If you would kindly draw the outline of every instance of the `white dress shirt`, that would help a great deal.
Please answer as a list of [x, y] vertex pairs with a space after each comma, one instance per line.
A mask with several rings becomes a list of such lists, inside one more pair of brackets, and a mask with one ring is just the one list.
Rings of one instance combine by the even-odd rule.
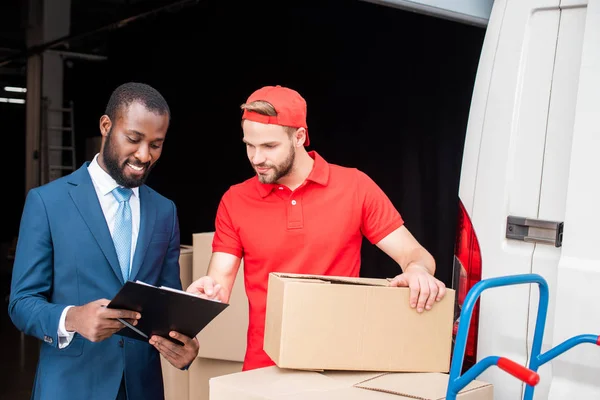
[[[101, 168], [97, 160], [99, 154], [96, 155], [88, 167], [88, 171], [90, 175], [97, 195], [111, 235], [113, 235], [116, 213], [119, 205], [112, 192], [115, 188], [119, 186], [115, 180], [105, 171]], [[130, 271], [136, 247], [140, 223], [140, 211], [139, 188], [132, 188], [133, 193], [129, 201], [132, 214], [132, 240], [130, 264]], [[68, 306], [63, 311], [60, 318], [58, 330], [59, 348], [65, 348], [71, 341], [75, 332], [66, 331], [65, 322], [67, 311], [73, 306]]]

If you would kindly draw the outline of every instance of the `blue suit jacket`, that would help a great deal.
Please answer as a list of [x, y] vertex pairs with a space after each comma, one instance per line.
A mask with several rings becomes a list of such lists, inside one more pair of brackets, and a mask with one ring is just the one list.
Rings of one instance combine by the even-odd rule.
[[[148, 343], [115, 335], [94, 344], [76, 333], [68, 347], [59, 350], [57, 333], [60, 316], [67, 305], [82, 305], [101, 298], [112, 299], [124, 283], [112, 239], [86, 164], [70, 175], [29, 191], [22, 216], [13, 271], [9, 310], [14, 325], [26, 334], [39, 338], [42, 342], [32, 399], [62, 399], [111, 400], [116, 398], [121, 380], [124, 373], [129, 399], [164, 399], [164, 394], [159, 353]], [[140, 280], [153, 285], [163, 285], [181, 289], [179, 270], [180, 234], [176, 207], [172, 201], [144, 185], [139, 188], [140, 204], [140, 230], [132, 265], [130, 280]]]

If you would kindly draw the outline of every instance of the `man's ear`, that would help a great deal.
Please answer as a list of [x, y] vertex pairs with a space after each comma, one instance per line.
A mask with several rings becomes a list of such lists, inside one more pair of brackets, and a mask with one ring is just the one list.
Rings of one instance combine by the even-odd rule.
[[102, 115], [99, 122], [100, 132], [103, 137], [106, 137], [110, 131], [112, 126], [112, 122], [110, 118], [106, 115]]
[[294, 143], [296, 147], [302, 147], [306, 141], [306, 129], [302, 127], [300, 127], [295, 131], [294, 135], [295, 141]]

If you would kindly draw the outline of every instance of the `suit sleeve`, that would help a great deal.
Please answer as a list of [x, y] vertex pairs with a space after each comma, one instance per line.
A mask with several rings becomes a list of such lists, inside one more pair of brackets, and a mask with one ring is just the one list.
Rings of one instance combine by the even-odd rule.
[[51, 304], [50, 300], [53, 289], [53, 247], [51, 233], [46, 209], [42, 198], [36, 189], [31, 189], [27, 195], [20, 225], [12, 276], [9, 309], [9, 314], [14, 324], [20, 331], [37, 338], [52, 346], [58, 346], [58, 326], [61, 314], [66, 305]]
[[177, 289], [182, 289], [180, 274], [179, 255], [180, 257], [180, 231], [176, 205], [171, 201], [172, 211], [172, 231], [169, 245], [163, 262], [161, 280], [160, 285], [171, 287]]

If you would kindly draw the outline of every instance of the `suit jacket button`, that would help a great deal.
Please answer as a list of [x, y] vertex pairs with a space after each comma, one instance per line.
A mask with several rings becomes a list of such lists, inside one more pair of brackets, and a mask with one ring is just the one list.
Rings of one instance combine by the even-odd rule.
[[122, 348], [124, 345], [124, 343], [123, 339], [120, 339], [118, 343], [118, 346]]

